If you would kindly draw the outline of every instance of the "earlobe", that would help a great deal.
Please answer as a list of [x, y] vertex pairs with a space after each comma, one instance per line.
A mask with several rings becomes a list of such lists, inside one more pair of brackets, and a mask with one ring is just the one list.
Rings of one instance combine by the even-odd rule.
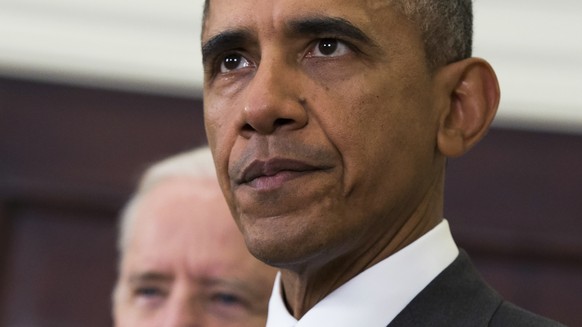
[[440, 122], [437, 138], [437, 145], [440, 152], [446, 157], [457, 157], [464, 154], [486, 134], [495, 115], [499, 104], [500, 94], [498, 82], [495, 73], [489, 64], [481, 58], [471, 58], [448, 65], [436, 74], [441, 87], [440, 91], [447, 99], [440, 118]]

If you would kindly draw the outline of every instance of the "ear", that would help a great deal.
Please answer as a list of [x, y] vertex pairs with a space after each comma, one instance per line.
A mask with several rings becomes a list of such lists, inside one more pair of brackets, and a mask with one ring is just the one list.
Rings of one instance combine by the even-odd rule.
[[437, 89], [442, 100], [442, 110], [440, 114], [439, 126], [437, 138], [437, 145], [440, 152], [447, 157], [457, 157], [464, 154], [486, 134], [495, 115], [499, 104], [500, 92], [497, 78], [492, 68], [485, 60], [478, 58], [471, 58], [450, 64], [442, 68], [436, 73]]

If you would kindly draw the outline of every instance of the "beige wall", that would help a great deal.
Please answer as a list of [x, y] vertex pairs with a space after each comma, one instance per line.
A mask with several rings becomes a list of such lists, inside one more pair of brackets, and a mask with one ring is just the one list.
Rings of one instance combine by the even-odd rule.
[[[191, 97], [200, 95], [201, 79], [199, 41], [202, 0], [104, 0], [98, 1], [76, 0], [0, 0], [0, 74], [7, 76], [23, 76], [46, 80], [56, 80], [124, 89], [135, 89]], [[475, 5], [475, 55], [489, 59], [497, 70], [503, 91], [501, 107], [496, 125], [504, 127], [555, 130], [582, 133], [582, 37], [582, 2], [575, 0], [538, 1], [524, 0], [476, 0]]]

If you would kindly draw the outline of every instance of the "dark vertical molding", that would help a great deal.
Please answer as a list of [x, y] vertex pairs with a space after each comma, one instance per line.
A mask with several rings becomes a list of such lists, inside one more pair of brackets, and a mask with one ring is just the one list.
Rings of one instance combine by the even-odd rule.
[[10, 228], [11, 228], [10, 223], [7, 212], [7, 204], [5, 199], [0, 199], [0, 267], [3, 267], [0, 270], [0, 325], [5, 325], [5, 315], [3, 310], [6, 306], [5, 288], [6, 274], [6, 269], [8, 262], [8, 258], [10, 251], [9, 244], [10, 246], [10, 235], [11, 237]]

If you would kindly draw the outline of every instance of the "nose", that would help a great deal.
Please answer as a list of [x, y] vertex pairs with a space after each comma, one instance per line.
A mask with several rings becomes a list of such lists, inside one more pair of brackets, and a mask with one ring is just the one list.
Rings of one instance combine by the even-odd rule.
[[199, 301], [194, 301], [190, 299], [182, 297], [183, 298], [174, 298], [166, 304], [165, 313], [163, 319], [163, 327], [201, 327], [206, 325], [205, 320], [206, 318], [204, 309], [202, 305]]
[[272, 134], [280, 130], [286, 130], [290, 131], [303, 128], [308, 122], [305, 99], [301, 93], [302, 85], [300, 72], [284, 60], [272, 60], [268, 62], [263, 60], [246, 89], [246, 100], [244, 108], [244, 125], [242, 129], [243, 136], [248, 137], [254, 133], [265, 135]]

